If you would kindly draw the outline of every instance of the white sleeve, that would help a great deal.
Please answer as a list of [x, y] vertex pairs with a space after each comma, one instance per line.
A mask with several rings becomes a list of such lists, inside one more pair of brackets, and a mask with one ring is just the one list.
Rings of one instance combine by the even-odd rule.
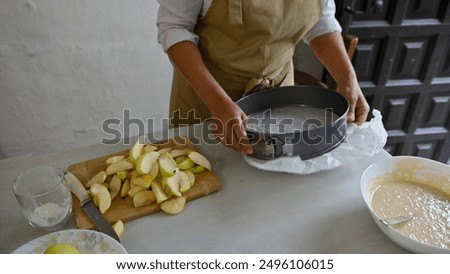
[[197, 44], [198, 40], [198, 36], [194, 32], [195, 27], [202, 10], [203, 0], [158, 0], [159, 6], [157, 21], [158, 33], [158, 43], [160, 43], [165, 53], [173, 45], [182, 41], [191, 41]]
[[341, 32], [342, 29], [339, 23], [335, 17], [335, 13], [336, 9], [334, 0], [322, 0], [322, 13], [321, 17], [317, 23], [307, 32], [303, 38], [303, 41], [309, 44], [311, 40], [321, 35], [332, 32]]

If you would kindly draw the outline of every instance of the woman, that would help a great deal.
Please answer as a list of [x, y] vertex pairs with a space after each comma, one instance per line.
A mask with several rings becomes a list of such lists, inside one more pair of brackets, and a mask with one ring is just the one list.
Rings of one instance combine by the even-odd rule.
[[278, 1], [256, 0], [159, 0], [160, 7], [158, 15], [158, 40], [169, 56], [175, 68], [173, 79], [170, 107], [171, 126], [175, 126], [197, 123], [210, 116], [216, 128], [215, 133], [226, 146], [246, 154], [252, 153], [252, 148], [247, 139], [244, 124], [247, 116], [234, 102], [246, 94], [265, 88], [294, 84], [292, 59], [296, 44], [302, 39], [309, 44], [314, 53], [331, 74], [338, 84], [337, 91], [344, 95], [350, 102], [349, 122], [360, 124], [366, 120], [369, 107], [358, 84], [356, 75], [344, 47], [339, 24], [334, 17], [335, 7], [333, 0], [288, 0]]

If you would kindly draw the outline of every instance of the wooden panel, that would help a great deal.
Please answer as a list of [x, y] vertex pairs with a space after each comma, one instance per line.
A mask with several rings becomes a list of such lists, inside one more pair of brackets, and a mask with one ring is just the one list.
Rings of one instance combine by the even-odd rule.
[[405, 15], [405, 19], [411, 20], [412, 19], [437, 19], [443, 15], [441, 11], [446, 5], [448, 1], [446, 0], [408, 0], [407, 11]]
[[422, 118], [422, 120], [418, 126], [422, 128], [427, 127], [442, 127], [446, 128], [450, 121], [450, 91], [448, 94], [442, 93], [434, 94], [430, 94], [426, 100], [425, 105], [425, 109]]
[[436, 147], [436, 143], [419, 143], [415, 144], [415, 151], [411, 154], [421, 157], [428, 158], [432, 158], [435, 153]]
[[363, 39], [365, 40], [360, 40], [357, 47], [352, 61], [354, 65], [357, 74], [358, 80], [365, 83], [361, 85], [375, 84], [376, 80], [375, 77], [377, 73], [377, 61], [379, 57], [380, 48], [383, 42], [383, 39]]
[[425, 57], [431, 56], [431, 52], [432, 48], [430, 47], [431, 41], [433, 37], [409, 37], [407, 38], [401, 38], [395, 51], [397, 53], [394, 59], [393, 65], [393, 69], [391, 73], [390, 80], [408, 79], [412, 79], [416, 80], [423, 81], [424, 77], [424, 73], [426, 70], [422, 69], [427, 67], [427, 61], [430, 59]]
[[[445, 45], [442, 50], [441, 58], [438, 61], [438, 66], [437, 77], [445, 77], [450, 78], [450, 35], [446, 35], [446, 40], [444, 45]], [[450, 83], [450, 80], [447, 81]]]
[[400, 130], [406, 132], [408, 125], [408, 119], [413, 111], [414, 105], [413, 95], [390, 95], [385, 97], [384, 105], [381, 110], [383, 115], [383, 120], [386, 130]]

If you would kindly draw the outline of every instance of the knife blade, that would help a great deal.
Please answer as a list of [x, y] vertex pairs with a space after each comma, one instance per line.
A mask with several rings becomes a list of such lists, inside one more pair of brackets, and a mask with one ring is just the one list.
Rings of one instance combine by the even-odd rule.
[[98, 229], [99, 231], [104, 233], [110, 236], [119, 242], [121, 242], [117, 234], [109, 223], [95, 205], [92, 200], [90, 196], [85, 188], [75, 175], [67, 171], [65, 175], [66, 182], [70, 190], [80, 201], [80, 206], [88, 216]]

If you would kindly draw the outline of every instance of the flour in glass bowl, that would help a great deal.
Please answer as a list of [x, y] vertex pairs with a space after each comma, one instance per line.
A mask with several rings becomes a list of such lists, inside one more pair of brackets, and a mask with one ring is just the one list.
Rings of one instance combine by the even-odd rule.
[[40, 227], [52, 227], [62, 222], [69, 214], [71, 210], [70, 206], [65, 206], [63, 207], [55, 203], [46, 203], [36, 208], [31, 215], [30, 221], [34, 224]]

